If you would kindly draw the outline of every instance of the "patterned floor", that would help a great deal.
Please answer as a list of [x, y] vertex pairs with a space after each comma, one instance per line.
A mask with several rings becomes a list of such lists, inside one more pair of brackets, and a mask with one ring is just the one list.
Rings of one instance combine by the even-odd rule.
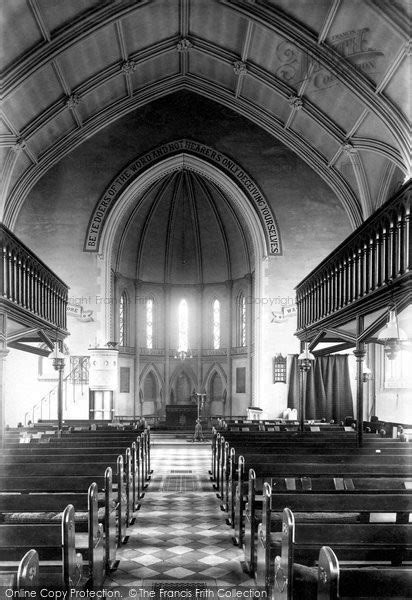
[[[206, 598], [209, 588], [220, 587], [229, 588], [233, 586], [254, 589], [254, 581], [242, 571], [242, 553], [231, 541], [232, 530], [225, 524], [226, 513], [220, 511], [220, 505], [210, 481], [210, 444], [191, 444], [183, 441], [178, 445], [154, 444], [152, 448], [152, 463], [153, 475], [140, 509], [136, 514], [136, 523], [128, 530], [129, 542], [118, 550], [119, 568], [107, 581], [108, 587], [125, 586], [155, 590], [159, 588], [159, 584], [165, 584], [169, 590], [178, 589], [205, 589]], [[196, 597], [193, 592], [185, 597]]]

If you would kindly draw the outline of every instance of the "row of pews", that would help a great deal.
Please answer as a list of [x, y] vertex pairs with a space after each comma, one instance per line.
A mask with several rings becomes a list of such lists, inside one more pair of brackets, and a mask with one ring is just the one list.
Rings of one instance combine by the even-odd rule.
[[409, 598], [412, 590], [412, 449], [410, 443], [366, 433], [363, 447], [357, 447], [356, 432], [347, 426], [331, 425], [308, 431], [289, 430], [278, 424], [275, 430], [240, 431], [237, 423], [220, 430], [213, 430], [211, 475], [223, 510], [228, 512], [227, 523], [233, 530], [233, 542], [244, 550], [245, 568], [270, 597], [280, 600], [354, 598]]
[[151, 476], [150, 453], [150, 431], [110, 427], [91, 430], [79, 427], [74, 430], [58, 431], [49, 425], [47, 429], [21, 431], [9, 431], [5, 434], [0, 462], [0, 586], [17, 591], [42, 587], [49, 589], [100, 589], [107, 574], [117, 568], [116, 549], [128, 541], [127, 529], [135, 520], [135, 513], [140, 507], [139, 500], [143, 497]]

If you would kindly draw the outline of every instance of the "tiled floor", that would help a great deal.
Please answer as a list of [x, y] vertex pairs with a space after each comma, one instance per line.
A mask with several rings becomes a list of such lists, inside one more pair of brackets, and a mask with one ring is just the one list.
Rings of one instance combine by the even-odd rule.
[[221, 511], [219, 502], [213, 489], [209, 474], [211, 453], [209, 443], [190, 444], [183, 440], [180, 444], [153, 444], [151, 452], [153, 475], [145, 496], [141, 502], [141, 508], [136, 514], [136, 523], [128, 529], [129, 542], [118, 550], [119, 567], [106, 582], [110, 586], [131, 586], [155, 589], [155, 584], [178, 582], [185, 585], [226, 586], [254, 588], [254, 581], [242, 571], [243, 554], [231, 541], [232, 530], [225, 524], [226, 513]]

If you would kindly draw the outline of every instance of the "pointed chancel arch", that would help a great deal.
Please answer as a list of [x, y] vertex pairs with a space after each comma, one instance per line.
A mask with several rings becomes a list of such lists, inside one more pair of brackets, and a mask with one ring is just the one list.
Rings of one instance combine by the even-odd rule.
[[[138, 208], [147, 190], [168, 173], [189, 170], [210, 181], [221, 191], [223, 201], [230, 202], [233, 211], [242, 217], [242, 222], [253, 250], [254, 262], [252, 266], [254, 273], [253, 293], [255, 297], [262, 297], [264, 262], [269, 255], [277, 256], [282, 252], [280, 235], [272, 210], [258, 187], [240, 167], [221, 154], [218, 161], [216, 151], [205, 146], [198, 146], [205, 151], [205, 156], [190, 152], [195, 142], [180, 140], [167, 145], [164, 152], [173, 154], [158, 158], [146, 168], [142, 168], [148, 159], [136, 159], [132, 164], [138, 171], [138, 175], [133, 177], [131, 166], [123, 171], [112, 183], [91, 217], [85, 243], [85, 251], [96, 252], [98, 261], [102, 261], [101, 295], [110, 298], [112, 285], [111, 275], [116, 253], [116, 241], [121, 234], [131, 213]], [[259, 397], [259, 385], [258, 366], [262, 364], [260, 358], [262, 352], [260, 327], [256, 327], [253, 336], [255, 351], [253, 358], [254, 387], [253, 394], [255, 398]], [[113, 321], [112, 306], [104, 305], [102, 319], [103, 328], [101, 335], [107, 339], [112, 339], [113, 331]], [[101, 224], [100, 237], [92, 231], [99, 220]], [[260, 324], [259, 314], [260, 304], [256, 309], [255, 322]], [[216, 153], [214, 162], [207, 158], [208, 153]], [[218, 164], [225, 159], [226, 169]], [[238, 173], [236, 177], [230, 174], [232, 170]]]

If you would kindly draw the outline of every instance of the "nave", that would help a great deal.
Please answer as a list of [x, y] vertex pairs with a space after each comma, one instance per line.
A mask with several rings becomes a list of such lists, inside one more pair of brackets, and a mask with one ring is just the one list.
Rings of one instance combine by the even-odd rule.
[[235, 586], [247, 589], [255, 589], [255, 581], [242, 571], [243, 552], [232, 543], [230, 530], [225, 523], [226, 513], [222, 512], [209, 475], [211, 452], [209, 443], [191, 444], [181, 441], [174, 444], [157, 442], [155, 437], [151, 451], [152, 479], [144, 497], [134, 525], [128, 528], [129, 538], [127, 544], [118, 550], [117, 556], [120, 560], [119, 567], [105, 582], [107, 587], [128, 586], [149, 591], [160, 585], [166, 590], [179, 589], [194, 593], [193, 589], [211, 589], [217, 587], [227, 590]]

